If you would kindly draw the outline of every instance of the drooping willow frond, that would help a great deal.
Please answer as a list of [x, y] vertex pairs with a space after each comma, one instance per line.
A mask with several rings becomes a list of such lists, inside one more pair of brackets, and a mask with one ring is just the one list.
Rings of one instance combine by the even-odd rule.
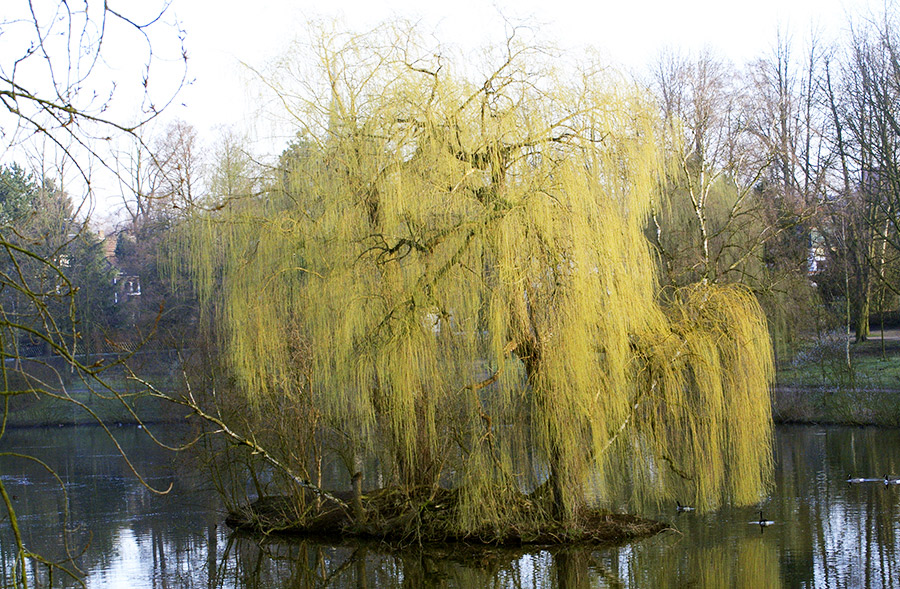
[[297, 99], [284, 76], [271, 81], [298, 117], [299, 140], [282, 155], [280, 176], [265, 196], [195, 218], [182, 241], [201, 296], [215, 308], [215, 319], [230, 366], [250, 403], [272, 396], [315, 408], [342, 438], [377, 455], [403, 486], [449, 484], [461, 489], [460, 530], [507, 523], [523, 516], [510, 498], [547, 486], [554, 507], [539, 516], [567, 517], [588, 500], [607, 500], [624, 490], [635, 505], [691, 495], [703, 506], [754, 500], [769, 482], [771, 429], [768, 388], [773, 368], [765, 321], [753, 297], [741, 289], [699, 284], [663, 298], [645, 228], [664, 162], [652, 106], [640, 92], [611, 74], [587, 74], [576, 83], [555, 74], [550, 66], [535, 80], [525, 52], [510, 52], [510, 59], [485, 80], [475, 82], [456, 74], [446, 59], [434, 68], [410, 60], [411, 46], [354, 38], [345, 45], [322, 48], [318, 78], [306, 86], [328, 88], [326, 95]]

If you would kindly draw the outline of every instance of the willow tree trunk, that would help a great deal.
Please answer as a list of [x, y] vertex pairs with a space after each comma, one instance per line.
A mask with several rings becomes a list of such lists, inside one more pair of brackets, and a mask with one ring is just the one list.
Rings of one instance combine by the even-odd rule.
[[[567, 500], [567, 494], [564, 485], [564, 454], [560, 446], [560, 440], [558, 434], [549, 444], [548, 466], [549, 474], [544, 486], [549, 495], [551, 513], [557, 521], [567, 521], [574, 512], [574, 508]], [[536, 382], [540, 367], [542, 355], [537, 334], [532, 333], [531, 337], [520, 343], [516, 350], [517, 355], [523, 363], [528, 384], [537, 395], [536, 404], [540, 405], [549, 406], [553, 401], [548, 391], [540, 389]], [[544, 415], [553, 413], [545, 409], [539, 412]], [[534, 331], [533, 324], [530, 331]]]
[[355, 448], [352, 460], [353, 461], [351, 478], [352, 486], [352, 508], [355, 525], [360, 526], [365, 523], [365, 512], [362, 501], [363, 463], [363, 456], [359, 448]]

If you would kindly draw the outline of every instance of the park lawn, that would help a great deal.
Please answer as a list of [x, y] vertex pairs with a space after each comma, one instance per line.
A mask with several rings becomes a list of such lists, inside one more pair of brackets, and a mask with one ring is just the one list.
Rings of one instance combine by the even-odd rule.
[[900, 340], [894, 339], [881, 340], [877, 333], [867, 341], [849, 344], [849, 366], [845, 344], [838, 338], [807, 345], [789, 362], [779, 364], [775, 383], [780, 387], [851, 389], [884, 390], [900, 391]]
[[802, 348], [791, 361], [780, 363], [773, 392], [773, 416], [776, 422], [823, 423], [888, 426], [900, 427], [900, 339], [881, 339], [877, 332], [868, 341], [850, 344], [848, 366], [846, 340], [842, 337], [822, 338]]
[[[93, 385], [93, 390], [84, 382], [79, 381], [58, 383], [39, 392], [26, 392], [10, 396], [5, 424], [10, 427], [34, 427], [80, 425], [96, 425], [101, 422], [108, 425], [115, 425], [172, 421], [183, 417], [184, 411], [173, 405], [147, 395], [139, 384], [117, 373], [103, 379], [109, 388], [118, 392], [118, 398], [109, 390]], [[157, 378], [150, 378], [159, 385], [166, 378], [160, 374]], [[24, 387], [22, 381], [16, 384]]]

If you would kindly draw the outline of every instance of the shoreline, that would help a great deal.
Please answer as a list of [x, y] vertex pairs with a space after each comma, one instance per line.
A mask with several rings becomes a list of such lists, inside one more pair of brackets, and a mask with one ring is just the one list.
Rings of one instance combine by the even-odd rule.
[[900, 427], [900, 389], [880, 388], [845, 388], [825, 386], [779, 385], [773, 387], [771, 392], [773, 421], [777, 424], [817, 424], [857, 426]]
[[[771, 387], [772, 415], [775, 424], [818, 424], [860, 426], [900, 427], [900, 388], [843, 388], [833, 386], [788, 384]], [[76, 405], [58, 399], [54, 400], [45, 399], [43, 407], [23, 411], [11, 410], [6, 416], [6, 429], [100, 426], [98, 419]], [[158, 400], [150, 407], [139, 401], [133, 410], [147, 417], [137, 420], [116, 400], [94, 400], [87, 406], [94, 411], [106, 427], [113, 428], [138, 425], [189, 424], [191, 418], [183, 416], [178, 407], [168, 407]]]

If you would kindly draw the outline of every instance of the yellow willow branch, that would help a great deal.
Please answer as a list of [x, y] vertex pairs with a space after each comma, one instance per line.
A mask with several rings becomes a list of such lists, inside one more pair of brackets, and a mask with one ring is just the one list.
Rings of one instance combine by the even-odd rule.
[[133, 375], [131, 379], [145, 386], [152, 396], [186, 407], [199, 417], [219, 428], [215, 433], [221, 433], [228, 437], [238, 445], [251, 449], [252, 453], [261, 457], [266, 461], [288, 477], [292, 482], [301, 487], [310, 490], [321, 498], [332, 501], [349, 512], [350, 508], [344, 501], [304, 478], [299, 476], [291, 469], [269, 453], [261, 446], [254, 441], [243, 436], [228, 427], [223, 420], [204, 411], [196, 401], [189, 387], [187, 399], [177, 399], [160, 391], [148, 382]]
[[[638, 407], [645, 397], [652, 395], [656, 388], [659, 381], [655, 377], [650, 387], [643, 393], [639, 394], [633, 405], [629, 414], [625, 419], [605, 446], [601, 449], [600, 454], [605, 453], [615, 442], [631, 421], [636, 413]], [[673, 365], [683, 353], [686, 344], [682, 341], [682, 347], [673, 356], [671, 362]]]
[[[468, 390], [475, 392], [496, 382], [503, 371], [503, 366], [501, 366], [489, 377], [481, 381], [466, 386], [461, 390]], [[517, 347], [517, 343], [511, 340], [504, 349], [503, 352], [502, 357], [506, 357]]]
[[6, 506], [9, 517], [10, 525], [14, 535], [14, 539], [18, 554], [19, 566], [21, 570], [21, 583], [23, 588], [27, 589], [28, 584], [25, 559], [30, 556], [25, 549], [21, 534], [11, 500], [1, 479], [0, 481], [0, 496]]
[[636, 413], [637, 409], [644, 397], [650, 395], [656, 388], [658, 381], [654, 380], [650, 388], [645, 392], [639, 395], [636, 401], [632, 406], [630, 414], [625, 418], [616, 431], [604, 447], [600, 450], [600, 454], [604, 453], [614, 444], [617, 439], [626, 428]]

